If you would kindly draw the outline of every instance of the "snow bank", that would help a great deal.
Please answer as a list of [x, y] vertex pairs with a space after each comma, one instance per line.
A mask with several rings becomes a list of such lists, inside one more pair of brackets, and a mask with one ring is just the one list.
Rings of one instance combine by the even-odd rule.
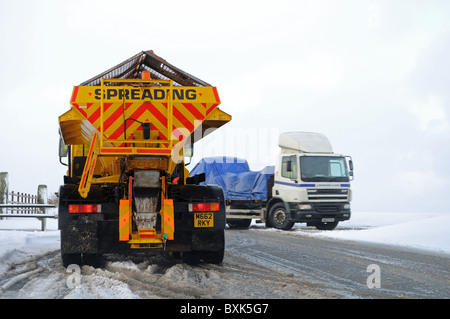
[[[397, 245], [450, 253], [450, 213], [358, 213], [353, 213], [349, 221], [341, 222], [335, 230], [331, 231], [313, 231], [307, 232], [311, 236], [324, 237], [331, 238], [379, 243]], [[306, 228], [301, 224], [297, 224], [301, 234]]]
[[12, 264], [19, 262], [29, 256], [40, 254], [60, 248], [60, 235], [57, 226], [57, 220], [53, 219], [48, 219], [47, 224], [47, 231], [41, 232], [41, 221], [33, 218], [9, 218], [0, 220], [0, 275]]
[[92, 272], [92, 274], [83, 274], [82, 284], [81, 284], [70, 291], [64, 298], [67, 299], [136, 299], [140, 298], [131, 291], [127, 283], [120, 281], [119, 279], [109, 278], [97, 274], [105, 271], [98, 269]]

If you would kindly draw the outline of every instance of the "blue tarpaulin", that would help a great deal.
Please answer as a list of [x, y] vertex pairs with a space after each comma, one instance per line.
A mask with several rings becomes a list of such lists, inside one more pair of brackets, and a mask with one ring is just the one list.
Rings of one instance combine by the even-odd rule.
[[270, 177], [274, 175], [274, 166], [268, 166], [259, 171], [251, 171], [246, 160], [234, 157], [220, 156], [222, 157], [212, 157], [204, 158], [190, 171], [190, 176], [205, 173], [205, 181], [200, 184], [215, 184], [222, 187], [225, 195], [225, 199], [256, 199], [258, 200], [267, 199], [267, 182]]

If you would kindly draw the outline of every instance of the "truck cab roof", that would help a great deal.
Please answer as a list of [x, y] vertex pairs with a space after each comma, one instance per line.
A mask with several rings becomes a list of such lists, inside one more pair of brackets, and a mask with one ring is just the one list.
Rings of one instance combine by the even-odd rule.
[[280, 134], [279, 139], [279, 145], [281, 148], [282, 153], [296, 153], [300, 152], [305, 153], [321, 153], [332, 154], [333, 150], [331, 144], [326, 136], [320, 133], [310, 132], [288, 132]]

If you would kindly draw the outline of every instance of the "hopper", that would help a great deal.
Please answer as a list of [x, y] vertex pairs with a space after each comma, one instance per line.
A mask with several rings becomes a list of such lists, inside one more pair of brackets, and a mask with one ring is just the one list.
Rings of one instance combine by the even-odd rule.
[[[211, 132], [210, 128], [217, 128], [231, 120], [231, 116], [219, 109], [220, 99], [216, 88], [201, 80], [173, 66], [150, 51], [140, 53], [103, 73], [74, 87], [70, 101], [71, 109], [59, 117], [61, 131], [65, 144], [89, 144], [94, 132], [100, 136], [100, 154], [105, 155], [147, 154], [154, 155], [169, 155], [174, 147], [181, 142], [185, 143], [195, 130], [201, 134], [195, 134], [196, 140], [191, 143], [198, 141], [206, 133]], [[150, 72], [151, 80], [140, 80], [144, 71]]]

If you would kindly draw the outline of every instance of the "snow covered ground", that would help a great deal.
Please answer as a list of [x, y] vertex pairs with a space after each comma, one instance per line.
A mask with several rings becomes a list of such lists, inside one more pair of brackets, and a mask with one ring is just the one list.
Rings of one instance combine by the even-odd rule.
[[[371, 242], [396, 245], [431, 250], [439, 252], [450, 253], [450, 213], [389, 213], [385, 212], [379, 213], [367, 213], [353, 212], [350, 220], [340, 223], [334, 231], [311, 231], [310, 235], [315, 236], [350, 240]], [[300, 233], [306, 233], [301, 230], [306, 230], [304, 224], [297, 224], [293, 227], [299, 228]]]
[[[450, 213], [368, 213], [354, 212], [350, 220], [340, 223], [334, 231], [320, 231], [312, 227], [307, 227], [303, 224], [298, 224], [294, 226], [293, 232], [303, 235], [349, 240], [373, 242], [420, 248], [440, 252], [450, 253]], [[21, 255], [39, 254], [60, 248], [59, 233], [57, 229], [57, 220], [48, 219], [46, 232], [40, 231], [41, 223], [37, 219], [29, 218], [0, 219], [0, 276], [9, 264], [21, 258]]]
[[[46, 232], [40, 231], [41, 223], [37, 219], [29, 218], [0, 219], [0, 279], [4, 279], [0, 291], [6, 291], [17, 282], [24, 282], [24, 277], [28, 278], [23, 288], [5, 292], [1, 298], [176, 298], [190, 296], [195, 292], [201, 297], [205, 294], [211, 298], [215, 296], [211, 291], [212, 287], [217, 291], [226, 291], [241, 284], [242, 279], [240, 275], [233, 275], [233, 267], [242, 272], [238, 265], [228, 262], [228, 270], [221, 272], [220, 267], [214, 271], [205, 268], [193, 269], [187, 265], [176, 264], [163, 271], [159, 271], [158, 265], [149, 263], [135, 264], [130, 261], [116, 261], [108, 263], [106, 270], [83, 266], [83, 284], [77, 289], [69, 289], [66, 282], [68, 276], [62, 268], [58, 251], [60, 245], [59, 232], [57, 228], [57, 220], [48, 219]], [[450, 213], [361, 213], [355, 212], [350, 221], [342, 222], [334, 231], [320, 231], [312, 227], [307, 227], [303, 224], [296, 224], [289, 235], [325, 237], [347, 240], [375, 242], [423, 249], [450, 254]], [[269, 231], [284, 232], [279, 230], [268, 229], [259, 224], [253, 224], [252, 231]], [[174, 291], [167, 292], [166, 281], [175, 286]], [[294, 291], [295, 295], [282, 295], [281, 298], [292, 298], [299, 293]], [[314, 295], [314, 289], [310, 298], [324, 298], [323, 295]], [[148, 295], [148, 291], [154, 291], [158, 290], [156, 296]], [[139, 286], [149, 284], [151, 289], [145, 286], [140, 293]], [[293, 278], [288, 277], [288, 281], [291, 285]], [[270, 281], [271, 273], [264, 281]], [[303, 293], [308, 290], [303, 286]], [[235, 296], [235, 290], [230, 295]]]

